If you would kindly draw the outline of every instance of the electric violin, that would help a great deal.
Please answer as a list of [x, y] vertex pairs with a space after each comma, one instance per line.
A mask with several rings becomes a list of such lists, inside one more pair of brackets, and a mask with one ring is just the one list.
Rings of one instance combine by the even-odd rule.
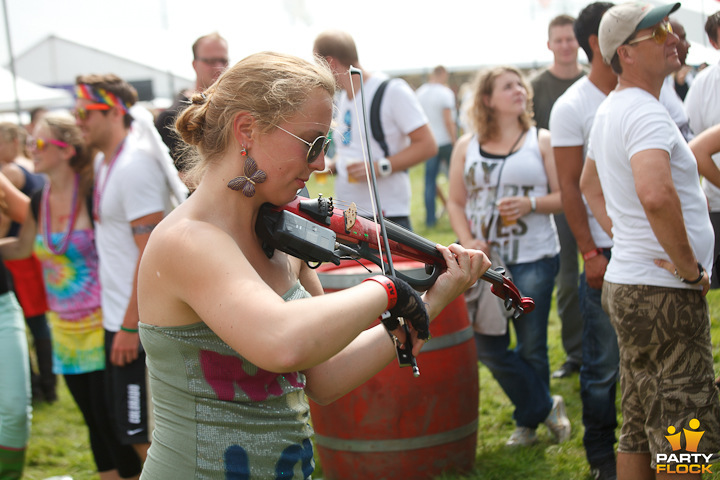
[[[256, 230], [263, 242], [266, 254], [270, 255], [276, 249], [301, 259], [314, 268], [325, 262], [331, 262], [337, 265], [344, 259], [365, 259], [381, 267], [383, 262], [387, 264], [387, 255], [379, 255], [379, 224], [358, 214], [354, 203], [344, 210], [334, 207], [333, 198], [325, 198], [321, 195], [314, 199], [298, 196], [286, 205], [278, 206], [267, 204], [261, 207]], [[406, 275], [396, 270], [395, 275], [407, 282], [417, 290], [424, 291], [431, 287], [446, 267], [445, 261], [433, 242], [385, 219], [390, 254], [423, 263], [427, 276], [423, 278]], [[522, 297], [516, 286], [504, 274], [504, 270], [491, 268], [481, 276], [482, 280], [490, 283], [493, 294], [504, 300], [506, 309], [512, 310], [514, 319], [534, 309], [534, 300], [529, 297]]]

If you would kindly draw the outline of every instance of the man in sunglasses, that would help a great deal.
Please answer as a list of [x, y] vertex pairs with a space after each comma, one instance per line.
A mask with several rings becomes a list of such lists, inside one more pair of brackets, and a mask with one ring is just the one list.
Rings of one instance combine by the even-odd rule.
[[[93, 215], [99, 261], [99, 271], [102, 294], [103, 325], [105, 330], [106, 370], [110, 405], [119, 440], [125, 445], [131, 445], [137, 454], [137, 468], [145, 458], [149, 442], [147, 408], [145, 354], [138, 336], [138, 309], [136, 291], [136, 274], [140, 259], [151, 232], [171, 208], [169, 187], [162, 168], [137, 135], [129, 135], [134, 120], [129, 110], [138, 99], [134, 88], [120, 77], [109, 75], [80, 75], [76, 81], [75, 115], [88, 147], [99, 151], [95, 161], [95, 180], [93, 198]], [[132, 466], [118, 464], [122, 468], [127, 468], [125, 477], [130, 477]]]
[[[196, 79], [194, 91], [201, 92], [208, 89], [228, 66], [229, 62], [227, 41], [219, 33], [215, 32], [198, 38], [192, 45], [193, 59], [192, 65], [196, 73]], [[183, 143], [174, 133], [174, 124], [178, 115], [189, 103], [194, 90], [183, 90], [175, 97], [174, 102], [169, 108], [159, 114], [155, 123], [156, 128], [167, 146], [178, 170], [182, 173], [186, 164], [182, 158], [182, 149], [180, 148]]]
[[[603, 59], [618, 75], [618, 87], [599, 105], [590, 135], [588, 154], [581, 180], [582, 190], [595, 216], [614, 242], [612, 254], [604, 276], [602, 302], [618, 335], [623, 421], [617, 449], [617, 478], [638, 480], [667, 477], [668, 473], [684, 471], [668, 438], [676, 432], [697, 430], [699, 424], [704, 432], [697, 449], [700, 460], [685, 463], [708, 464], [720, 447], [720, 405], [715, 387], [708, 306], [705, 296], [709, 286], [714, 238], [694, 156], [666, 108], [658, 100], [665, 77], [680, 67], [677, 49], [678, 37], [673, 34], [667, 16], [681, 7], [679, 3], [657, 6], [629, 3], [613, 7], [604, 14], [599, 28], [599, 45]], [[686, 478], [702, 478], [697, 467]]]

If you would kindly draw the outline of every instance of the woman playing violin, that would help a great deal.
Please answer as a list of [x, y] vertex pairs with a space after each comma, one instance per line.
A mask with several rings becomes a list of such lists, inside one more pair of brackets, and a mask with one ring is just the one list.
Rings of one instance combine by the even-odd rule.
[[518, 341], [515, 350], [509, 350], [510, 336], [508, 327], [503, 335], [475, 332], [479, 359], [487, 366], [515, 406], [514, 418], [518, 426], [506, 444], [513, 446], [533, 444], [536, 440], [536, 427], [544, 421], [559, 442], [570, 437], [570, 424], [566, 416], [562, 396], [551, 397], [549, 391], [549, 367], [547, 351], [547, 327], [555, 276], [559, 265], [559, 243], [552, 214], [561, 210], [560, 194], [548, 131], [532, 127], [531, 90], [519, 71], [512, 67], [498, 67], [482, 72], [476, 83], [474, 101], [470, 115], [476, 130], [458, 140], [451, 157], [449, 201], [447, 207], [452, 226], [462, 245], [468, 248], [477, 248], [489, 253], [491, 246], [498, 249], [518, 289], [535, 300], [535, 310], [512, 321]]
[[[331, 402], [364, 382], [395, 358], [395, 348], [382, 324], [368, 329], [388, 307], [409, 319], [414, 354], [420, 353], [422, 318], [433, 318], [454, 298], [471, 285], [490, 265], [483, 253], [457, 246], [438, 247], [447, 260], [447, 270], [421, 299], [403, 281], [382, 276], [343, 291], [325, 295], [314, 271], [297, 259], [276, 250], [270, 258], [254, 230], [261, 205], [267, 202], [281, 206], [293, 199], [314, 171], [324, 170], [324, 153], [331, 124], [335, 81], [328, 67], [281, 54], [261, 53], [250, 56], [229, 69], [205, 92], [196, 94], [176, 122], [177, 132], [198, 151], [189, 174], [199, 179], [194, 193], [159, 224], [152, 234], [141, 262], [138, 281], [141, 340], [147, 354], [156, 425], [142, 479], [224, 478], [231, 473], [246, 478], [309, 478], [314, 467], [306, 395], [321, 404]], [[392, 332], [405, 342], [402, 328]]]

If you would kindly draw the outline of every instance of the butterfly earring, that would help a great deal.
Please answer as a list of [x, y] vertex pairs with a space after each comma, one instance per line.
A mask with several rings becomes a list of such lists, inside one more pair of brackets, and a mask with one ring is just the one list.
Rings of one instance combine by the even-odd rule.
[[253, 197], [256, 192], [255, 184], [263, 183], [267, 177], [266, 172], [258, 169], [256, 161], [247, 154], [245, 147], [242, 147], [240, 155], [245, 158], [244, 167], [244, 175], [236, 177], [228, 182], [227, 187], [236, 191], [242, 190], [243, 195], [249, 198]]

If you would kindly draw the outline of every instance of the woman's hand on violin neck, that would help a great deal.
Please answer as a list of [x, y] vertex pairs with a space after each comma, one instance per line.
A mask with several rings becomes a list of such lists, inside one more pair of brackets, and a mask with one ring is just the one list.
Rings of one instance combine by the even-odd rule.
[[490, 268], [491, 263], [486, 255], [481, 250], [467, 249], [457, 244], [453, 244], [448, 247], [437, 245], [438, 249], [446, 260], [447, 268], [425, 295], [425, 300], [431, 320], [438, 315], [450, 302], [463, 293], [479, 279], [482, 274]]

